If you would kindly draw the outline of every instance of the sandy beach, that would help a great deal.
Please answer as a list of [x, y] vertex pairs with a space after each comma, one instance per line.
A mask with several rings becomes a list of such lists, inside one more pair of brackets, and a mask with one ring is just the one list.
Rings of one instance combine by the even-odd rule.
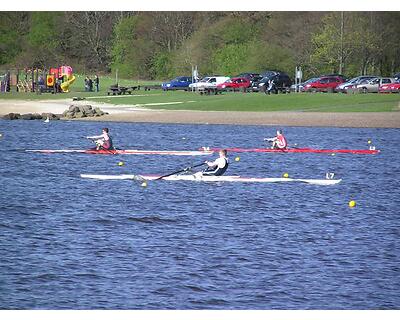
[[0, 116], [13, 112], [16, 113], [41, 113], [48, 112], [60, 114], [64, 111], [71, 105], [84, 105], [89, 104], [102, 110], [109, 113], [109, 115], [95, 118], [84, 118], [79, 120], [94, 121], [146, 122], [159, 123], [182, 123], [205, 124], [225, 124], [248, 125], [285, 126], [306, 126], [339, 127], [382, 128], [400, 128], [400, 112], [357, 112], [341, 113], [319, 112], [242, 112], [220, 111], [197, 111], [155, 110], [129, 105], [114, 105], [94, 102], [92, 101], [73, 101], [70, 99], [61, 99], [59, 100], [34, 100], [30, 101], [20, 100], [0, 100]]

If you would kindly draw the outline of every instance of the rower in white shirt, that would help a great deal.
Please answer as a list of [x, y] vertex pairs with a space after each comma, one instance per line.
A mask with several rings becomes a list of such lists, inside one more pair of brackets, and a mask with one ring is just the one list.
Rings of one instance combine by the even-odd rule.
[[227, 156], [227, 151], [225, 150], [220, 150], [219, 153], [219, 158], [212, 162], [208, 161], [205, 162], [208, 166], [209, 167], [202, 171], [202, 175], [205, 176], [220, 176], [224, 174], [228, 167], [229, 163]]

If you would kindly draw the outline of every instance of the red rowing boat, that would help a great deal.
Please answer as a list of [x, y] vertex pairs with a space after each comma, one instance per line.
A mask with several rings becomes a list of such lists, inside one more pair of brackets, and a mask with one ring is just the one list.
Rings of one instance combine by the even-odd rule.
[[222, 149], [224, 149], [230, 152], [247, 152], [270, 153], [326, 153], [333, 154], [337, 153], [358, 154], [377, 154], [381, 151], [372, 148], [370, 149], [324, 149], [302, 148], [288, 148], [283, 150], [266, 148], [210, 148], [205, 147], [198, 149], [201, 150], [208, 151], [212, 151], [216, 152]]

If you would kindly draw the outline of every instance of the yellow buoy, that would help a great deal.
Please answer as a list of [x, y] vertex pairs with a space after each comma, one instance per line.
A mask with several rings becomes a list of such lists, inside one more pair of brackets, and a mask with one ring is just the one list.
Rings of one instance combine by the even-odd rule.
[[123, 166], [124, 164], [124, 162], [120, 161], [119, 163], [118, 161], [118, 166]]
[[145, 181], [143, 182], [142, 182], [141, 186], [145, 188], [146, 186], [147, 188], [147, 182]]
[[368, 144], [371, 144], [373, 142], [370, 140], [368, 140]]
[[351, 207], [351, 208], [356, 206], [356, 202], [354, 200], [350, 200], [352, 201], [349, 201], [349, 207]]
[[288, 173], [284, 173], [283, 176], [285, 178], [289, 178], [289, 174]]
[[236, 162], [240, 161], [240, 157], [238, 155], [236, 158], [235, 156], [235, 161], [238, 161]]

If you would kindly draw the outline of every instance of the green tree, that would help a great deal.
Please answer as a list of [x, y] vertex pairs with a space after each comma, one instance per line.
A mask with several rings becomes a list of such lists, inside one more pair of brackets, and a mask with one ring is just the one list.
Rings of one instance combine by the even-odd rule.
[[112, 59], [112, 67], [115, 71], [116, 68], [120, 72], [121, 76], [130, 77], [136, 76], [139, 72], [135, 57], [135, 52], [134, 48], [131, 43], [136, 39], [135, 32], [138, 22], [138, 16], [132, 16], [130, 17], [122, 18], [114, 27], [114, 34], [113, 43], [111, 51]]
[[27, 35], [27, 42], [28, 48], [31, 52], [30, 54], [32, 58], [32, 64], [42, 66], [48, 65], [56, 61], [60, 55], [59, 49], [61, 41], [59, 37], [59, 28], [58, 19], [62, 18], [62, 13], [54, 12], [32, 12], [30, 20], [30, 29]]
[[0, 65], [9, 64], [14, 62], [23, 49], [23, 37], [27, 31], [28, 14], [23, 12], [0, 12]]

